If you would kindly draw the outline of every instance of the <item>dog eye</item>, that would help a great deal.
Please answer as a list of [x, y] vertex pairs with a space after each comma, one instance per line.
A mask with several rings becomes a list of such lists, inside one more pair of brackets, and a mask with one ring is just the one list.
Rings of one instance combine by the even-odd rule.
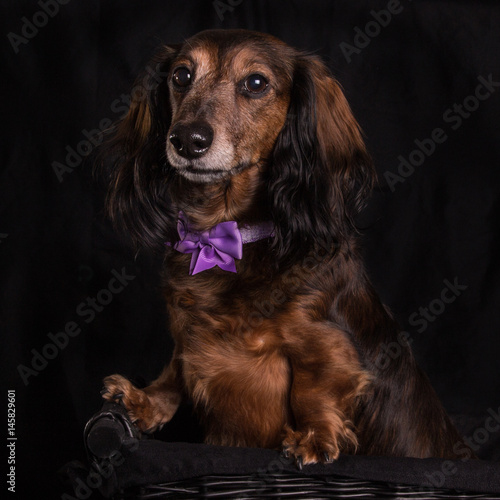
[[191, 73], [189, 69], [185, 67], [179, 67], [174, 71], [172, 76], [172, 80], [175, 86], [181, 88], [185, 88], [191, 84], [191, 77], [192, 79]]
[[252, 74], [246, 78], [244, 84], [245, 88], [248, 92], [256, 94], [257, 93], [261, 93], [265, 91], [268, 86], [268, 82], [265, 77], [259, 74]]

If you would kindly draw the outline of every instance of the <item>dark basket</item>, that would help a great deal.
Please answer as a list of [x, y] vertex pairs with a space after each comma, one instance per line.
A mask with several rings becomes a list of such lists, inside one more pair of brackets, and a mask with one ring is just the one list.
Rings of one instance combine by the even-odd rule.
[[[417, 499], [452, 498], [500, 499], [500, 462], [480, 460], [453, 460], [355, 456], [341, 455], [335, 463], [308, 465], [300, 472], [292, 462], [273, 450], [211, 446], [197, 443], [167, 442], [143, 437], [131, 423], [125, 409], [119, 405], [106, 403], [101, 411], [92, 417], [85, 427], [84, 438], [88, 456], [89, 467], [83, 473], [98, 479], [98, 488], [103, 496], [117, 500], [174, 498], [179, 499], [212, 498], [229, 499], [255, 499], [407, 498]], [[73, 480], [86, 481], [82, 471], [72, 471]], [[443, 470], [454, 470], [453, 474], [442, 474]], [[428, 481], [436, 476], [440, 481]]]
[[145, 500], [162, 498], [169, 499], [229, 499], [233, 500], [258, 499], [281, 499], [285, 500], [296, 499], [350, 499], [354, 498], [421, 499], [500, 499], [500, 495], [494, 496], [487, 494], [462, 493], [451, 490], [430, 490], [426, 491], [418, 490], [413, 487], [372, 481], [357, 480], [332, 476], [323, 478], [303, 476], [292, 473], [283, 473], [268, 476], [265, 481], [259, 480], [252, 476], [215, 475], [130, 489], [127, 493], [117, 496], [118, 500]]

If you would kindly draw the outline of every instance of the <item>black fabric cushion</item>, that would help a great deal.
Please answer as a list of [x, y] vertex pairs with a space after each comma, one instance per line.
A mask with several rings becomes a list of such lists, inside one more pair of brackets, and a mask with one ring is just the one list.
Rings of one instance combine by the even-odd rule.
[[[91, 460], [92, 472], [84, 472], [80, 479], [88, 484], [102, 482], [101, 490], [107, 497], [118, 491], [138, 491], [138, 488], [169, 483], [168, 491], [178, 488], [205, 488], [207, 484], [196, 480], [209, 477], [210, 487], [217, 491], [219, 480], [226, 490], [239, 482], [245, 485], [245, 490], [256, 494], [263, 488], [271, 488], [307, 477], [322, 478], [327, 482], [320, 487], [334, 490], [339, 485], [331, 478], [347, 478], [361, 481], [371, 491], [370, 483], [391, 485], [410, 487], [412, 495], [420, 493], [416, 498], [433, 498], [437, 495], [455, 496], [454, 492], [499, 494], [496, 498], [500, 498], [500, 436], [493, 421], [484, 422], [484, 416], [455, 416], [454, 421], [465, 442], [474, 450], [479, 458], [472, 458], [462, 443], [457, 443], [457, 452], [461, 458], [455, 460], [343, 455], [334, 463], [307, 465], [300, 472], [293, 461], [282, 456], [277, 450], [213, 446], [198, 442], [202, 435], [196, 421], [189, 418], [193, 416], [191, 407], [182, 405], [178, 414], [163, 430], [150, 437], [140, 435], [132, 424], [124, 407], [119, 404], [105, 403], [102, 409], [90, 419], [85, 429], [84, 438]], [[180, 420], [188, 426], [192, 432], [178, 426]], [[352, 483], [342, 483], [342, 489], [357, 486]], [[490, 417], [494, 418], [495, 412], [491, 410]], [[197, 442], [179, 442], [178, 439]]]
[[305, 466], [301, 472], [288, 460], [284, 458], [276, 451], [263, 449], [222, 447], [191, 443], [168, 443], [155, 440], [143, 440], [132, 445], [132, 451], [123, 451], [124, 462], [115, 468], [116, 477], [119, 485], [123, 488], [183, 480], [210, 475], [249, 475], [254, 479], [261, 479], [265, 482], [268, 475], [284, 472], [315, 476], [336, 476], [414, 486], [424, 491], [428, 489], [453, 489], [469, 492], [500, 493], [500, 462], [470, 459], [465, 461], [456, 460], [397, 458], [342, 455], [337, 461], [331, 464], [318, 464]]

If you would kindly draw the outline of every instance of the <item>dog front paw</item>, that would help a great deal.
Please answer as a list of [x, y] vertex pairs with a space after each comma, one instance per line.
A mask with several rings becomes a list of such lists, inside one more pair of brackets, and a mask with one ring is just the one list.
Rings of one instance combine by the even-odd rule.
[[287, 426], [285, 429], [285, 436], [282, 443], [282, 452], [285, 457], [294, 457], [296, 465], [301, 470], [303, 465], [318, 463], [330, 463], [337, 459], [342, 449], [350, 443], [355, 444], [357, 440], [353, 432], [347, 429], [343, 429], [342, 433], [335, 433], [333, 429], [319, 430], [321, 429], [309, 429], [305, 431], [295, 431]]
[[161, 426], [162, 422], [159, 414], [149, 397], [143, 390], [137, 388], [127, 379], [120, 375], [112, 375], [104, 379], [104, 388], [101, 394], [106, 401], [121, 403], [126, 409], [132, 422], [142, 431], [148, 433], [152, 432]]

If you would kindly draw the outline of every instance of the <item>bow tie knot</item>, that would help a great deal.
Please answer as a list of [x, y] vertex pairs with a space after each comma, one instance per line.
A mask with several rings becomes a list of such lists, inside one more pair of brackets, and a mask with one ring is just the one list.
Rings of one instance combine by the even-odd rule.
[[192, 254], [190, 266], [190, 274], [193, 275], [217, 266], [225, 271], [237, 273], [235, 259], [242, 259], [243, 244], [249, 243], [272, 237], [274, 233], [274, 227], [271, 221], [253, 225], [245, 225], [240, 229], [236, 221], [223, 222], [206, 231], [192, 231], [183, 212], [180, 212], [177, 228], [180, 240], [172, 246], [177, 251], [187, 254]]
[[179, 219], [177, 228], [181, 240], [173, 246], [179, 252], [192, 254], [190, 269], [192, 275], [217, 266], [226, 271], [232, 272], [236, 273], [236, 268], [235, 259], [241, 259], [243, 246], [242, 238], [236, 222], [232, 221], [220, 223], [208, 231], [198, 232], [190, 232], [187, 227], [186, 223], [183, 219]]

